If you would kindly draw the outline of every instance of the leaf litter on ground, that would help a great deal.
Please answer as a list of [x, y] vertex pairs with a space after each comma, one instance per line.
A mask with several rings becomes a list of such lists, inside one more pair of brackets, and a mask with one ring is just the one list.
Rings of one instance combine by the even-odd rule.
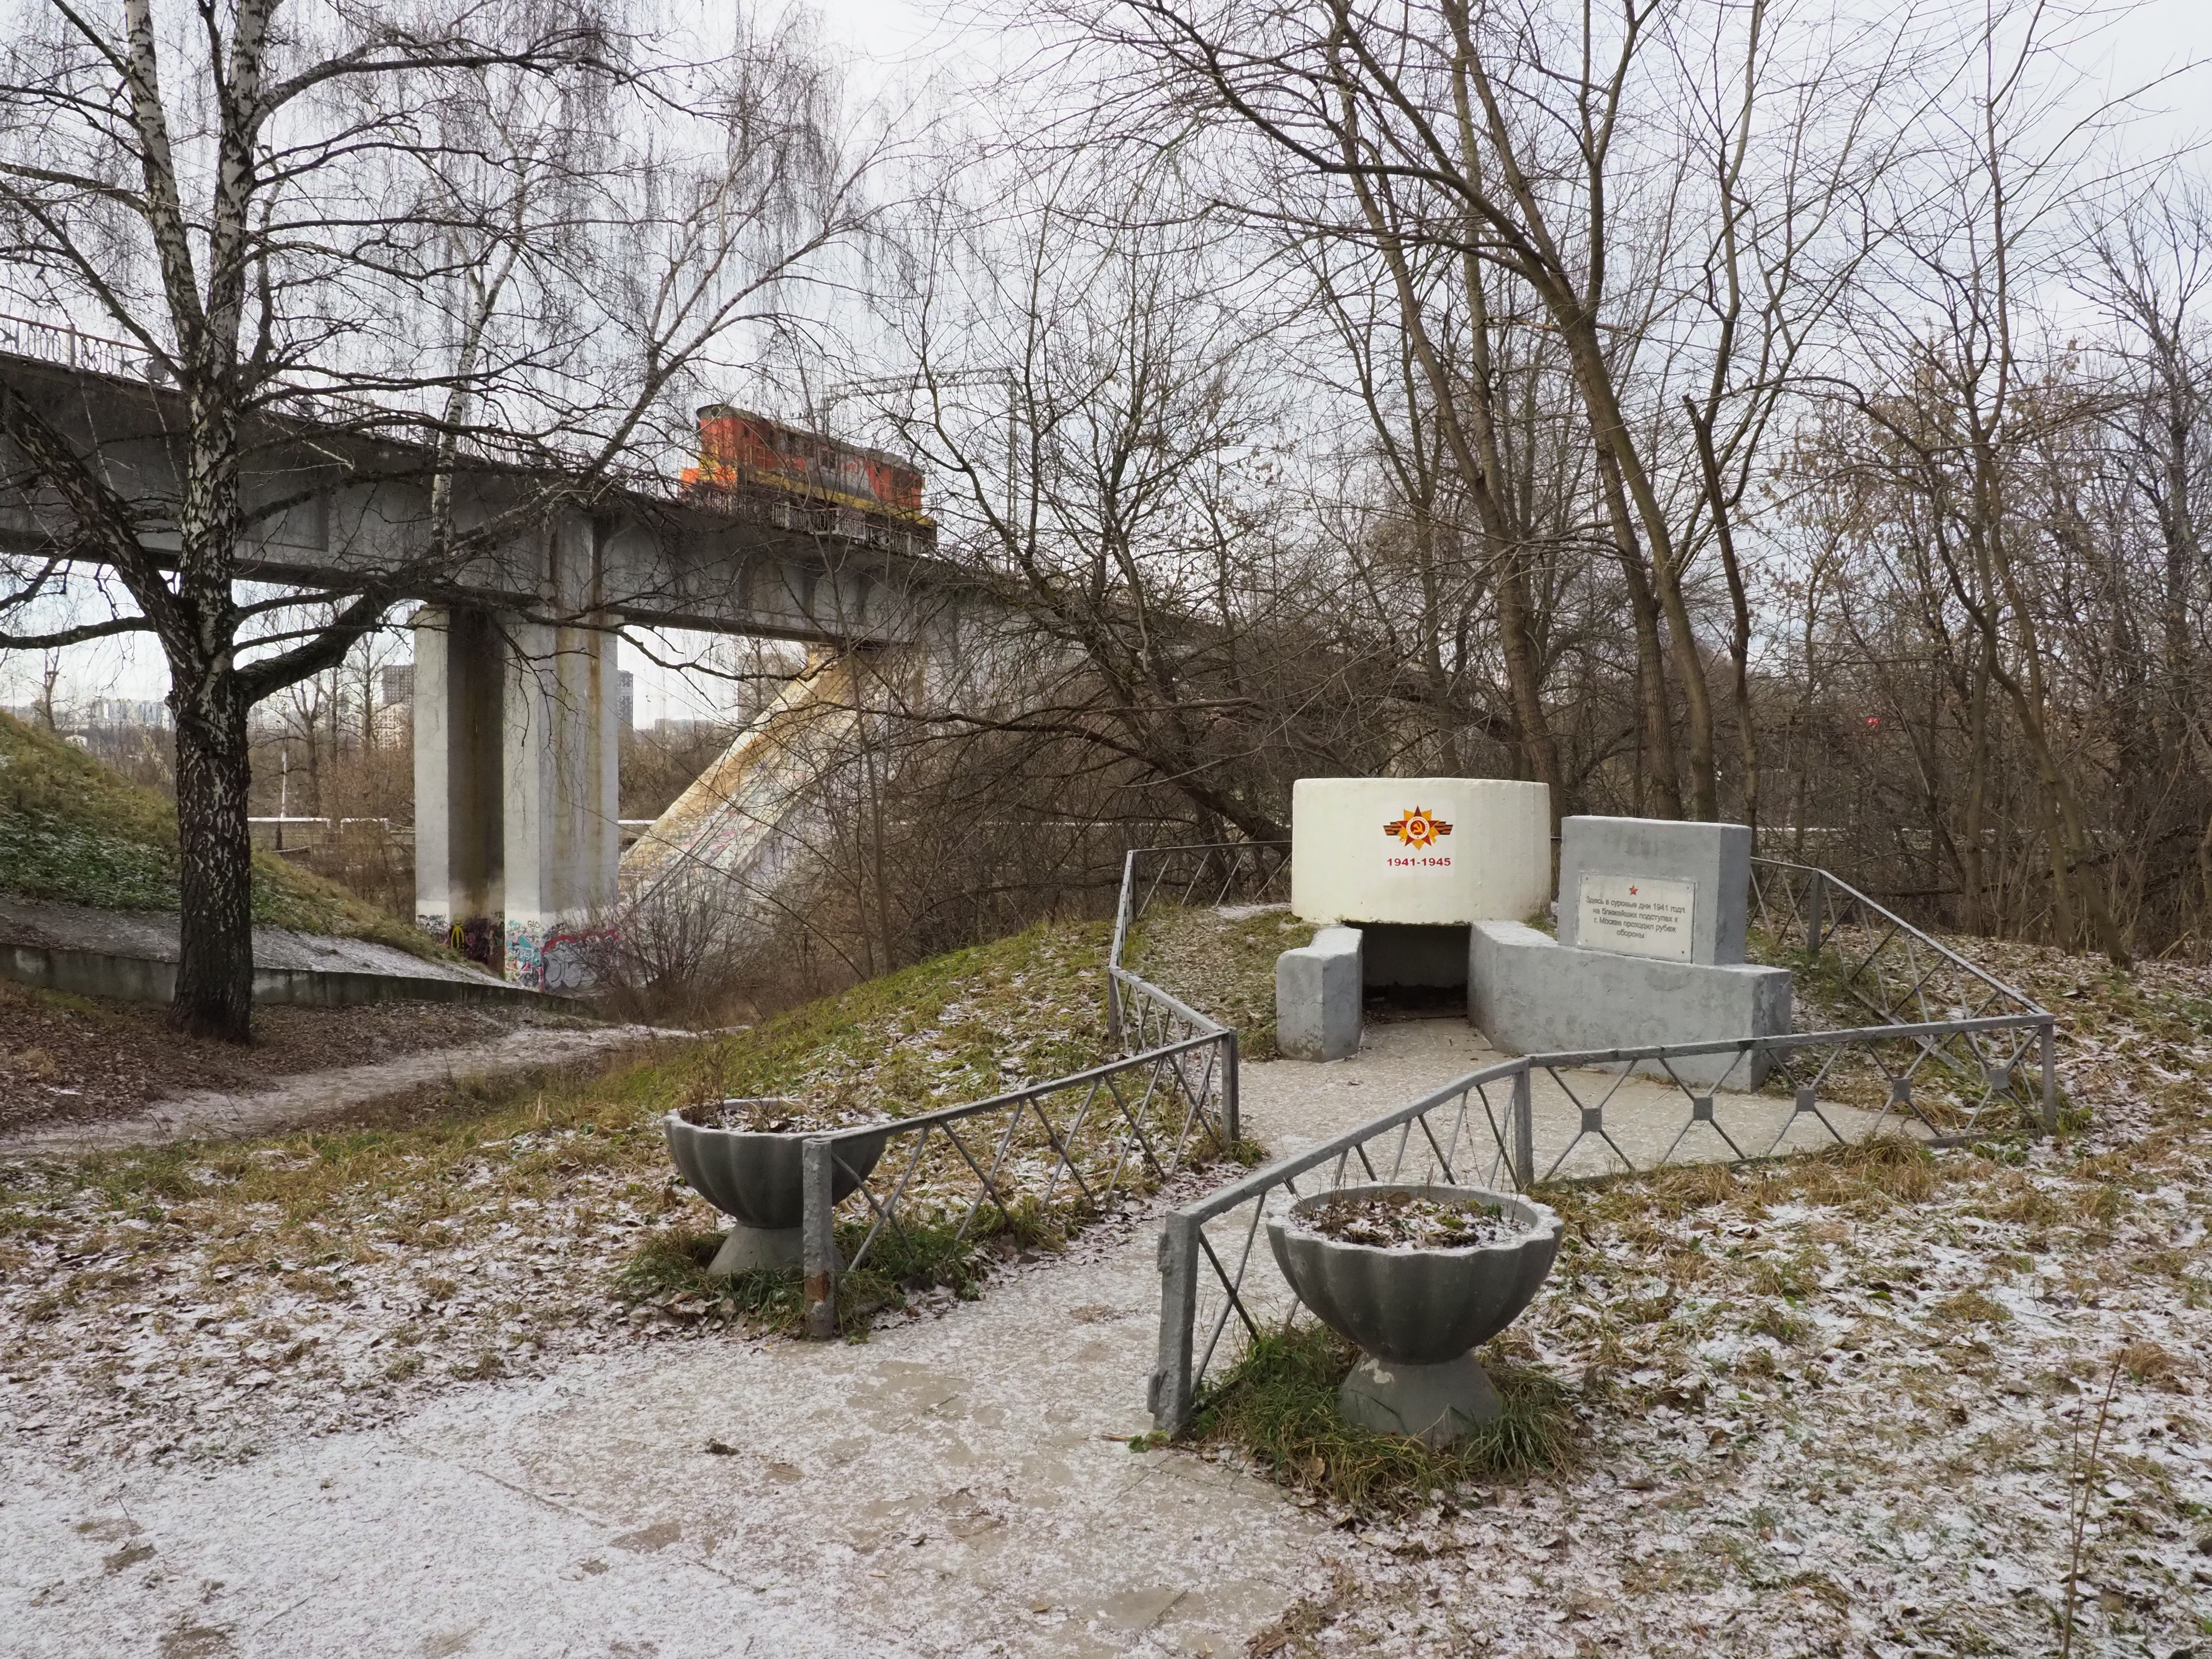
[[1530, 1230], [1527, 1223], [1495, 1205], [1469, 1200], [1438, 1198], [1409, 1191], [1335, 1198], [1295, 1213], [1290, 1226], [1340, 1242], [1395, 1249], [1448, 1249], [1474, 1248], [1525, 1236]]

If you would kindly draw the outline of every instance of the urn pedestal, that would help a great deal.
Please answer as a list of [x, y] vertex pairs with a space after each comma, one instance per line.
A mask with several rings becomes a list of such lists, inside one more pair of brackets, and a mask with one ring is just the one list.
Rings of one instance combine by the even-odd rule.
[[[1449, 1443], [1472, 1427], [1498, 1420], [1503, 1403], [1472, 1350], [1509, 1325], [1528, 1304], [1554, 1263], [1564, 1228], [1555, 1211], [1515, 1194], [1474, 1188], [1395, 1184], [1350, 1187], [1307, 1197], [1267, 1224], [1271, 1247], [1287, 1282], [1316, 1316], [1364, 1352], [1340, 1392], [1339, 1408], [1349, 1420], [1379, 1431], [1406, 1435], [1437, 1448]], [[1456, 1247], [1364, 1244], [1340, 1241], [1302, 1224], [1318, 1207], [1337, 1200], [1403, 1194], [1432, 1200], [1495, 1208], [1525, 1230], [1494, 1241]]]
[[[664, 1117], [664, 1131], [675, 1164], [689, 1187], [732, 1219], [733, 1224], [708, 1270], [712, 1274], [730, 1274], [757, 1268], [797, 1268], [802, 1266], [803, 1177], [805, 1132], [738, 1130], [692, 1123], [678, 1110]], [[856, 1190], [882, 1158], [890, 1131], [841, 1141], [830, 1191], [834, 1204]], [[726, 1108], [787, 1108], [791, 1102], [733, 1100], [720, 1103]]]

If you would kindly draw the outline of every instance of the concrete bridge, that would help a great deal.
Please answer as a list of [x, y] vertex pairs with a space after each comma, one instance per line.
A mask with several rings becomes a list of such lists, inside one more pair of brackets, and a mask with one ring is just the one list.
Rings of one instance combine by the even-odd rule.
[[[256, 417], [242, 435], [249, 530], [240, 552], [240, 576], [319, 596], [378, 589], [424, 604], [416, 620], [415, 743], [417, 921], [441, 933], [459, 926], [511, 981], [539, 985], [569, 926], [616, 896], [619, 854], [616, 629], [625, 623], [769, 637], [856, 652], [921, 642], [957, 616], [966, 584], [935, 555], [935, 526], [924, 516], [828, 492], [683, 487], [655, 477], [590, 483], [551, 459], [464, 456], [452, 470], [446, 543], [434, 534], [438, 453], [404, 434], [404, 416], [362, 404], [302, 400], [295, 410]], [[181, 398], [135, 374], [129, 346], [59, 329], [0, 319], [0, 385], [41, 414], [143, 516], [144, 545], [173, 548], [184, 418]], [[0, 552], [66, 556], [72, 515], [0, 437]]]

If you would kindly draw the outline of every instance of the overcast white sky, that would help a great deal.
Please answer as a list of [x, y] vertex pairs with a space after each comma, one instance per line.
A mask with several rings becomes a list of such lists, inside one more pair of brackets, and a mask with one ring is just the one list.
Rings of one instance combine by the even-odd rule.
[[[1007, 9], [1011, 0], [819, 0], [820, 37], [849, 62], [850, 90], [857, 100], [884, 96], [897, 104], [915, 84], [978, 79], [1018, 59], [1027, 47], [1006, 37], [989, 17]], [[2111, 6], [2112, 27], [2102, 39], [2098, 63], [2083, 65], [2105, 97], [2212, 59], [2212, 0], [2136, 0]], [[70, 654], [62, 695], [68, 699], [107, 695], [158, 699], [167, 689], [158, 651], [138, 641], [80, 647]], [[2173, 147], [2212, 130], [2212, 70], [2200, 68], [2159, 86], [2148, 100], [2161, 111], [2139, 128], [2139, 141], [2151, 151]], [[652, 668], [633, 652], [623, 664], [638, 673], [637, 721], [707, 712], [726, 700], [724, 688]], [[39, 672], [37, 659], [0, 653], [0, 705], [28, 701]], [[702, 20], [725, 18], [724, 0], [696, 0]], [[1865, 0], [1870, 9], [1883, 8], [1883, 0]]]

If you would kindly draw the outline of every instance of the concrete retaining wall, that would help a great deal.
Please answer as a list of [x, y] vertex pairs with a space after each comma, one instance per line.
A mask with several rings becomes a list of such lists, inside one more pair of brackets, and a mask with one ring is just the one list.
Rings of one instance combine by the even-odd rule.
[[[545, 1005], [550, 1000], [544, 994], [491, 981], [438, 977], [257, 967], [252, 995], [257, 1005], [337, 1006], [392, 1001]], [[0, 943], [0, 975], [40, 988], [73, 994], [167, 1004], [173, 999], [178, 964], [171, 961], [32, 945]]]
[[[1469, 938], [1469, 1018], [1494, 1047], [1521, 1054], [1655, 1046], [1784, 1034], [1790, 1029], [1791, 979], [1786, 969], [1735, 964], [1715, 965], [1641, 958], [1569, 946], [1519, 922], [1476, 922]], [[1711, 1087], [1725, 1078], [1732, 1088], [1753, 1088], [1764, 1081], [1769, 1066], [1763, 1054], [1749, 1060], [1725, 1053], [1670, 1062], [1685, 1082]], [[1664, 1075], [1665, 1066], [1643, 1061], [1637, 1069]]]

